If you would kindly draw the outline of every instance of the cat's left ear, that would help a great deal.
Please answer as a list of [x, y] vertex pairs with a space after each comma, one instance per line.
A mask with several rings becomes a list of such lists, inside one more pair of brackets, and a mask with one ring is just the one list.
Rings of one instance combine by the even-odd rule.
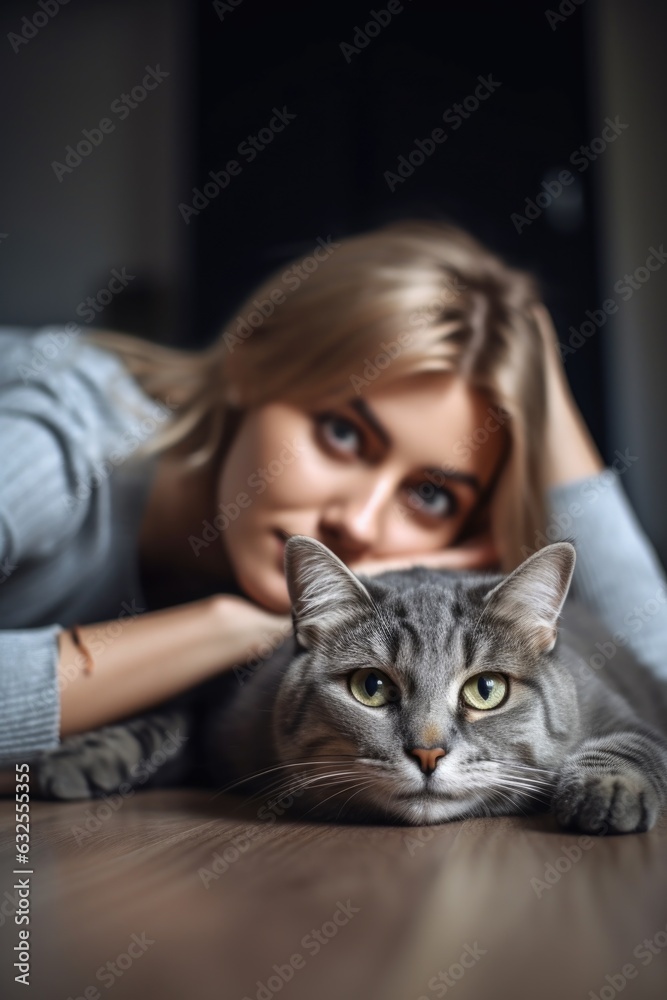
[[313, 538], [301, 534], [289, 537], [285, 546], [284, 561], [287, 586], [292, 606], [295, 635], [299, 643], [306, 649], [310, 649], [336, 630], [340, 630], [351, 616], [361, 608], [374, 609], [374, 603], [365, 586], [340, 559], [323, 544]]
[[538, 653], [547, 653], [554, 647], [557, 637], [557, 625], [561, 610], [569, 590], [576, 559], [576, 550], [570, 542], [558, 542], [547, 546], [533, 554], [487, 594], [483, 599], [490, 613], [507, 619], [530, 637]]

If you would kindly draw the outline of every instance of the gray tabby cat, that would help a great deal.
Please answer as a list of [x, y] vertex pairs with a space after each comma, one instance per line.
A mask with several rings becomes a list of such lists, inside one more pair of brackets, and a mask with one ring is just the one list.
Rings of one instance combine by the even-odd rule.
[[[150, 715], [64, 741], [60, 749], [40, 760], [39, 783], [44, 796], [65, 798], [104, 794], [124, 783], [146, 787], [188, 780], [197, 772], [219, 788], [294, 801], [293, 812], [309, 820], [429, 824], [479, 815], [519, 814], [551, 807], [560, 825], [593, 834], [643, 831], [652, 828], [667, 801], [667, 694], [664, 685], [619, 650], [600, 672], [588, 666], [595, 632], [605, 641], [609, 636], [584, 609], [567, 599], [576, 553], [569, 542], [554, 543], [531, 556], [510, 575], [414, 569], [371, 577], [356, 576], [325, 545], [305, 536], [291, 536], [285, 547], [285, 569], [295, 633], [240, 687], [230, 671]], [[139, 756], [162, 746], [167, 732], [185, 747], [152, 775], [137, 771]]]
[[509, 576], [416, 569], [358, 578], [326, 546], [306, 536], [291, 536], [285, 547], [285, 567], [295, 634], [231, 701], [220, 706], [208, 720], [207, 757], [211, 771], [236, 781], [240, 790], [248, 789], [248, 775], [257, 775], [252, 784], [279, 796], [294, 795], [305, 818], [429, 824], [478, 815], [516, 814], [551, 805], [560, 825], [594, 834], [650, 830], [667, 802], [667, 740], [667, 691], [639, 664], [612, 658], [599, 676], [581, 654], [590, 644], [587, 616], [575, 608], [571, 615], [575, 629], [568, 643], [556, 631], [575, 565], [575, 549], [569, 542], [554, 543], [531, 556]]

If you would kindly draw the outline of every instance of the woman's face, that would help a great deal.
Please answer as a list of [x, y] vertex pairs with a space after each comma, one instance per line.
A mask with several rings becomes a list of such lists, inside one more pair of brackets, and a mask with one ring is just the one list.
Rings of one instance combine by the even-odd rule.
[[469, 387], [459, 375], [437, 372], [412, 375], [387, 386], [378, 386], [334, 409], [307, 411], [287, 403], [270, 403], [245, 412], [218, 479], [217, 502], [226, 526], [221, 537], [235, 578], [247, 596], [271, 610], [286, 613], [290, 606], [283, 569], [283, 532], [308, 535], [323, 542], [348, 565], [369, 558], [432, 552], [454, 544], [484, 488], [488, 485], [504, 455], [507, 433], [485, 395]]

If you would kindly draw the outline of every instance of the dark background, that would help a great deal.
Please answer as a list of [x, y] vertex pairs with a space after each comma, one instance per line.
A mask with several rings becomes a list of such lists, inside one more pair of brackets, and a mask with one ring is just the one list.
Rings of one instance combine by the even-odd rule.
[[[364, 28], [386, 3], [266, 4], [245, 0], [226, 10], [210, 2], [69, 0], [15, 52], [9, 39], [40, 6], [9, 0], [0, 14], [0, 86], [8, 99], [3, 116], [2, 201], [0, 252], [0, 324], [33, 326], [80, 321], [76, 307], [107, 284], [113, 267], [136, 276], [95, 321], [167, 344], [200, 347], [210, 342], [253, 286], [270, 271], [316, 245], [316, 238], [338, 237], [405, 216], [448, 218], [467, 228], [514, 264], [529, 269], [539, 278], [562, 343], [609, 297], [618, 300], [620, 310], [566, 360], [566, 366], [577, 400], [607, 462], [626, 449], [637, 456], [622, 481], [664, 561], [667, 557], [667, 473], [661, 441], [666, 415], [665, 273], [659, 270], [624, 303], [612, 287], [666, 239], [664, 181], [665, 8], [661, 2], [535, 2], [455, 4], [408, 1], [373, 38]], [[511, 220], [555, 173], [568, 168], [576, 180], [520, 234]], [[108, 113], [112, 101], [141, 82], [146, 66], [158, 65], [170, 75], [123, 121]], [[117, 127], [59, 182], [51, 165], [108, 115]], [[231, 159], [238, 159], [242, 172], [188, 223], [179, 209]], [[449, 137], [392, 193], [384, 176], [439, 126]], [[454, 131], [441, 117], [489, 75], [502, 85]], [[238, 153], [238, 145], [267, 126], [277, 107], [297, 116], [251, 163]], [[602, 133], [607, 116], [629, 126], [582, 172], [569, 156]], [[358, 42], [361, 28], [369, 41], [356, 53], [340, 48]]]

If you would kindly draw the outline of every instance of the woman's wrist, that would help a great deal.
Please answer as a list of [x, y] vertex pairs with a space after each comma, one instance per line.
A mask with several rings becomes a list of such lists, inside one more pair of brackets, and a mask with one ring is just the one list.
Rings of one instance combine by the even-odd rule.
[[221, 635], [224, 639], [227, 649], [234, 652], [240, 662], [269, 648], [277, 648], [292, 631], [292, 615], [275, 613], [260, 607], [249, 600], [235, 595], [219, 594], [211, 598], [212, 606], [218, 621]]

